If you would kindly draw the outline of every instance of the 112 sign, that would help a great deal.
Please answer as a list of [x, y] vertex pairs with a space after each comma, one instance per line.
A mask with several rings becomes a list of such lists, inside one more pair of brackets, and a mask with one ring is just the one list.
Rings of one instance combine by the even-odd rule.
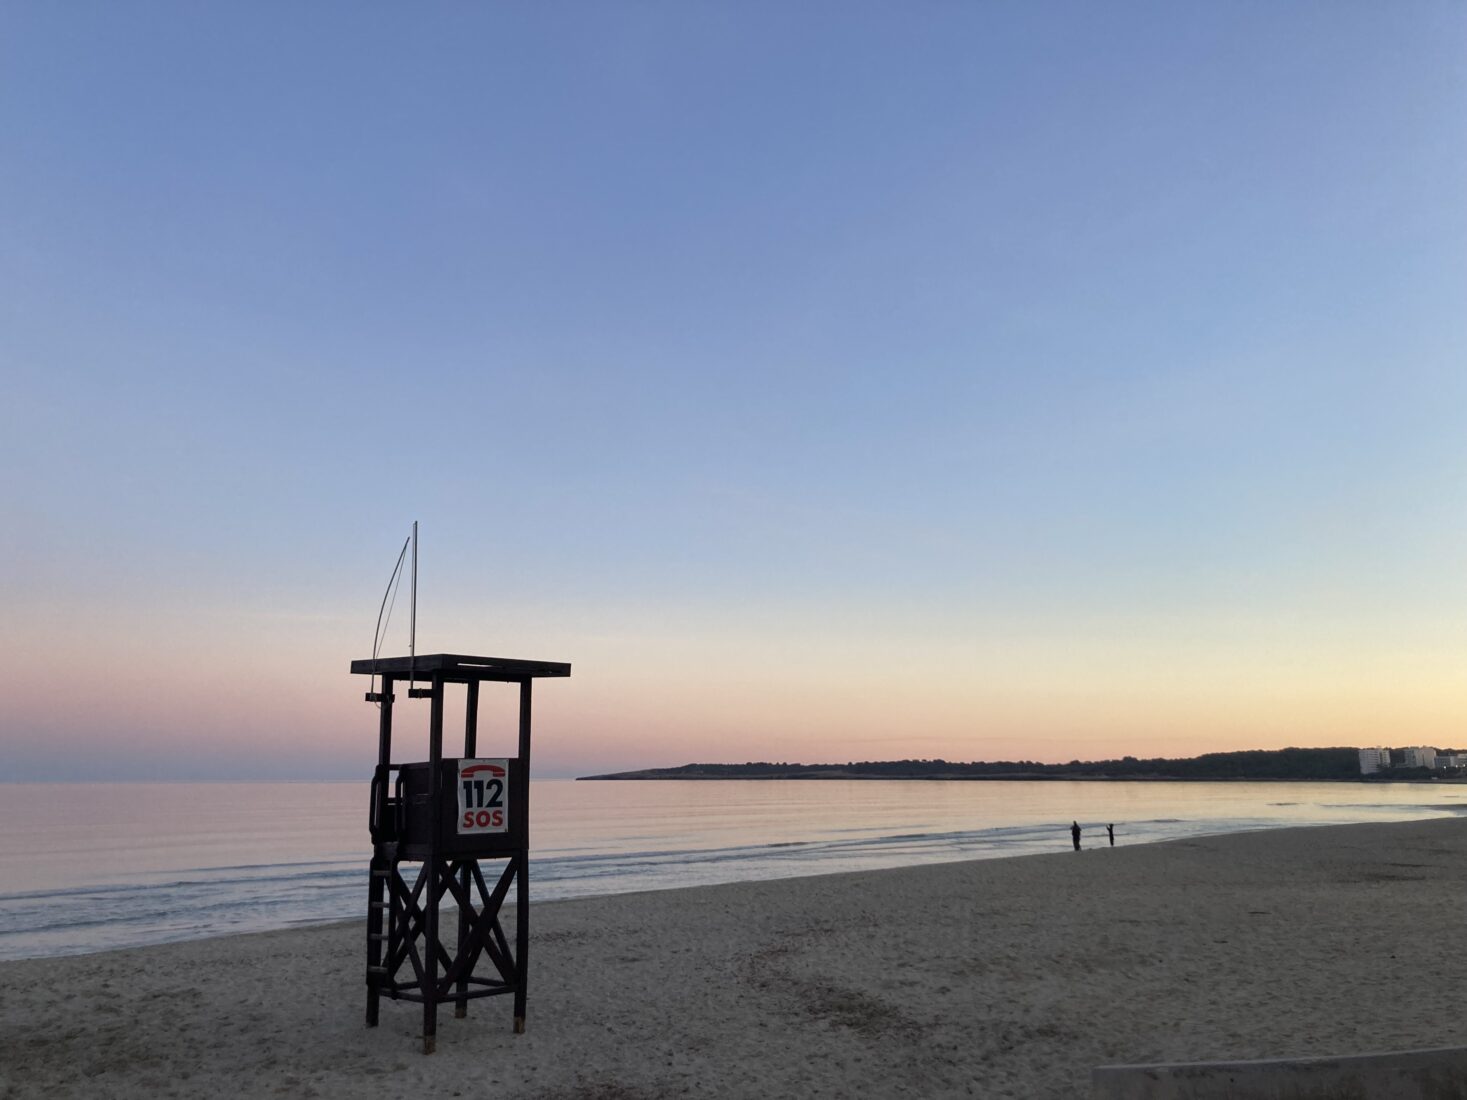
[[507, 781], [508, 759], [463, 759], [459, 761], [458, 780], [458, 834], [502, 833], [508, 830]]

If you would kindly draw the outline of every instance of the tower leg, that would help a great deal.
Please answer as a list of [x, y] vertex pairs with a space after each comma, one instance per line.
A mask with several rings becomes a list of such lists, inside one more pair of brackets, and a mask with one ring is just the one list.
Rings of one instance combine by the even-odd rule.
[[[473, 915], [467, 901], [470, 897], [473, 882], [469, 868], [464, 865], [459, 874], [463, 900], [458, 901], [458, 958], [464, 954], [469, 936], [470, 924]], [[455, 1018], [465, 1018], [467, 1014], [468, 1000], [466, 996], [468, 989], [468, 975], [466, 971], [457, 982], [456, 989], [458, 996], [455, 1007]]]
[[434, 1053], [436, 1046], [438, 960], [439, 932], [439, 897], [438, 882], [440, 873], [447, 873], [446, 867], [441, 867], [436, 859], [430, 857], [428, 865], [430, 869], [426, 898], [424, 949], [424, 974], [422, 986], [423, 1000], [423, 1051], [424, 1055]]
[[514, 996], [514, 1030], [517, 1035], [523, 1033], [525, 1028], [527, 990], [528, 956], [529, 901], [528, 892], [528, 859], [526, 850], [521, 849], [515, 857], [517, 867], [516, 878], [516, 984]]
[[439, 912], [440, 899], [448, 887], [445, 881], [451, 873], [447, 864], [440, 860], [442, 794], [441, 787], [444, 677], [436, 672], [432, 678], [429, 726], [429, 790], [428, 811], [429, 831], [425, 867], [428, 874], [427, 881], [422, 992], [423, 998], [423, 1049], [425, 1054], [433, 1054], [436, 1044], [440, 939]]

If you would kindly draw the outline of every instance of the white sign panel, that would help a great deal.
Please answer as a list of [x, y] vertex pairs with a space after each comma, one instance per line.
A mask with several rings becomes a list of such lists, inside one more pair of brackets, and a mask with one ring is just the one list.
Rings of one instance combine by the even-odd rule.
[[508, 772], [508, 759], [463, 759], [459, 761], [458, 784], [458, 835], [507, 833], [508, 825], [507, 786]]

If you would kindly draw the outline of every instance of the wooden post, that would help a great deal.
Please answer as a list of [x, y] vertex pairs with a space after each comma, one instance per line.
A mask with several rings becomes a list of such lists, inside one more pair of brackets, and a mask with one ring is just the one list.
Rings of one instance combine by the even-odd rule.
[[390, 675], [384, 674], [382, 680], [379, 721], [379, 766], [385, 767], [390, 765], [392, 734], [392, 722], [395, 679]]
[[527, 991], [529, 922], [528, 855], [529, 842], [528, 817], [531, 722], [531, 680], [527, 678], [520, 681], [519, 730], [519, 769], [523, 780], [518, 796], [521, 812], [526, 812], [526, 826], [522, 849], [513, 857], [517, 863], [516, 884], [516, 986], [514, 996], [514, 1030], [516, 1034], [524, 1033], [525, 1025]]
[[531, 731], [531, 694], [532, 680], [525, 679], [520, 682], [519, 733], [518, 755], [523, 766], [527, 782], [530, 759]]
[[466, 697], [464, 751], [464, 757], [475, 757], [477, 750], [477, 725], [480, 682], [471, 680], [466, 685]]
[[423, 1053], [432, 1054], [436, 1047], [437, 1001], [436, 992], [439, 956], [439, 884], [441, 836], [441, 785], [444, 677], [435, 673], [432, 680], [429, 739], [429, 795], [430, 829], [425, 862], [427, 878], [425, 895], [425, 932], [423, 956]]
[[[379, 1021], [380, 987], [385, 932], [383, 914], [388, 905], [386, 897], [387, 879], [392, 867], [391, 861], [384, 859], [382, 852], [374, 844], [374, 855], [369, 870], [369, 894], [367, 932], [368, 945], [366, 1025], [376, 1027]], [[379, 705], [379, 759], [373, 782], [371, 811], [375, 818], [369, 823], [373, 829], [378, 829], [386, 800], [390, 766], [392, 711], [394, 678], [384, 674]]]
[[[471, 680], [466, 684], [464, 758], [472, 758], [477, 754], [477, 725], [480, 682]], [[462, 900], [459, 904], [458, 939], [458, 954], [462, 955], [468, 942], [472, 912]], [[466, 970], [457, 983], [456, 990], [458, 997], [455, 1008], [455, 1018], [465, 1018], [467, 1014], [468, 973]], [[463, 897], [469, 897], [473, 878], [470, 870], [466, 865], [460, 872], [460, 881]]]

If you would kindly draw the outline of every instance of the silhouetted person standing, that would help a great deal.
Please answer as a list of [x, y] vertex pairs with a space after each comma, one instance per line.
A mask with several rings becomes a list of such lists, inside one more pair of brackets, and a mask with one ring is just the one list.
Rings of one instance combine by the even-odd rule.
[[1109, 845], [1114, 848], [1115, 844], [1114, 824], [1108, 824], [1106, 827], [1109, 840]]
[[1081, 837], [1081, 829], [1077, 822], [1072, 822], [1071, 833], [1074, 850], [1079, 852], [1081, 845], [1080, 846]]

